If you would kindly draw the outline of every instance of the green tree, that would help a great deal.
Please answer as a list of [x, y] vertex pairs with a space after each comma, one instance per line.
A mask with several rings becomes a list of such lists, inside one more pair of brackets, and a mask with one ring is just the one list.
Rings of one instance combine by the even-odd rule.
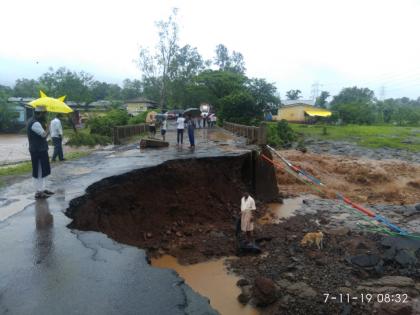
[[151, 89], [159, 89], [159, 100], [161, 108], [162, 109], [166, 108], [167, 103], [168, 83], [171, 76], [171, 66], [178, 50], [178, 26], [176, 22], [177, 9], [175, 7], [169, 17], [166, 21], [161, 20], [156, 23], [158, 30], [159, 40], [154, 53], [152, 53], [146, 48], [141, 48], [139, 58], [139, 65], [143, 74], [143, 78], [147, 80], [149, 84], [159, 84]]
[[273, 83], [269, 83], [264, 79], [253, 78], [249, 80], [247, 84], [247, 88], [250, 93], [253, 97], [258, 107], [264, 112], [276, 112], [280, 103], [280, 99], [277, 95], [277, 89]]
[[221, 110], [219, 115], [222, 120], [226, 120], [232, 122], [243, 124], [252, 125], [258, 123], [262, 118], [263, 114], [261, 108], [259, 108], [254, 99], [250, 93], [246, 91], [236, 91], [222, 98], [220, 101]]
[[195, 101], [194, 97], [189, 92], [188, 86], [192, 84], [195, 77], [206, 67], [202, 57], [198, 52], [196, 48], [192, 48], [189, 44], [179, 49], [171, 65], [171, 77], [168, 86], [169, 91], [168, 96], [168, 103], [169, 107], [189, 106], [198, 105]]
[[213, 105], [218, 112], [219, 107], [219, 102], [222, 98], [231, 94], [236, 91], [242, 91], [246, 90], [245, 85], [248, 79], [242, 74], [229, 71], [215, 70], [205, 70], [196, 77], [192, 86], [189, 87], [190, 92], [198, 94], [201, 98], [199, 102], [207, 102]]
[[326, 108], [327, 101], [326, 101], [329, 96], [330, 98], [330, 93], [327, 91], [322, 91], [319, 97], [316, 98], [315, 106], [323, 108]]
[[18, 97], [30, 97], [35, 98], [39, 97], [39, 91], [43, 88], [38, 80], [31, 79], [27, 79], [23, 78], [24, 79], [20, 79], [16, 80], [15, 85], [13, 89], [13, 96]]
[[74, 72], [62, 67], [55, 71], [51, 68], [38, 79], [42, 87], [48, 95], [55, 97], [66, 95], [68, 100], [79, 102], [88, 102], [92, 101], [90, 89], [93, 80], [93, 76], [87, 73], [82, 71], [78, 73]]
[[364, 124], [370, 124], [375, 122], [375, 116], [376, 110], [374, 92], [367, 88], [362, 88], [353, 87], [342, 89], [340, 93], [334, 97], [330, 104], [332, 110], [336, 112], [343, 122], [347, 123]]
[[218, 66], [219, 70], [236, 72], [242, 74], [244, 74], [246, 70], [243, 55], [239, 52], [233, 51], [231, 56], [227, 48], [227, 47], [222, 44], [216, 45], [216, 55], [214, 59], [214, 64]]
[[298, 100], [301, 96], [300, 97], [301, 91], [297, 89], [298, 90], [290, 90], [286, 92], [286, 96], [288, 100]]
[[0, 131], [3, 131], [8, 129], [13, 126], [16, 121], [17, 117], [16, 113], [12, 110], [11, 106], [8, 104], [7, 99], [9, 95], [10, 94], [7, 94], [5, 90], [0, 90]]
[[122, 99], [126, 100], [135, 98], [140, 96], [143, 92], [143, 84], [140, 80], [134, 79], [135, 80], [125, 79], [123, 82], [123, 87], [121, 91], [121, 95]]

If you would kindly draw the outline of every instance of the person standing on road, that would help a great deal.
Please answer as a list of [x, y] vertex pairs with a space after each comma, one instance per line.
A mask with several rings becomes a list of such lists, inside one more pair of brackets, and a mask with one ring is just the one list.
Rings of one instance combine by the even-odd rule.
[[250, 196], [248, 192], [245, 192], [241, 200], [241, 228], [242, 232], [245, 232], [247, 241], [251, 242], [252, 238], [252, 234], [254, 229], [254, 216], [253, 212], [257, 209], [256, 208], [254, 199]]
[[203, 128], [206, 128], [206, 114], [204, 113], [202, 114]]
[[167, 128], [167, 118], [168, 117], [164, 116], [161, 127], [161, 133], [163, 140], [164, 142], [165, 140], [165, 136]]
[[183, 135], [185, 127], [185, 118], [184, 118], [181, 113], [178, 117], [177, 122], [177, 144], [183, 144]]
[[216, 115], [214, 113], [210, 118], [211, 122], [211, 126], [212, 128], [215, 127], [217, 119]]
[[195, 129], [194, 121], [191, 116], [192, 115], [188, 115], [187, 124], [188, 135], [189, 139], [190, 145], [191, 148], [195, 147], [194, 129]]
[[55, 118], [51, 121], [50, 126], [51, 138], [54, 146], [54, 150], [52, 158], [52, 161], [56, 161], [57, 155], [60, 161], [64, 161], [65, 159], [64, 158], [62, 145], [63, 131], [61, 122], [59, 118], [60, 118], [60, 114], [57, 114]]
[[50, 175], [51, 171], [48, 153], [48, 145], [47, 138], [49, 133], [46, 129], [46, 108], [43, 106], [37, 106], [34, 111], [34, 116], [27, 122], [27, 133], [29, 144], [29, 149], [32, 165], [32, 175], [34, 179], [34, 184], [36, 192], [34, 197], [37, 199], [50, 197], [54, 193], [45, 189], [45, 185], [44, 178]]

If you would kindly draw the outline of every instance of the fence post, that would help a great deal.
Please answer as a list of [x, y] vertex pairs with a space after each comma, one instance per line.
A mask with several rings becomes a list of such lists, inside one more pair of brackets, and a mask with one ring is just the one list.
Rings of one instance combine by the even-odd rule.
[[267, 126], [265, 122], [262, 122], [260, 125], [259, 130], [258, 141], [258, 145], [266, 145], [267, 143]]

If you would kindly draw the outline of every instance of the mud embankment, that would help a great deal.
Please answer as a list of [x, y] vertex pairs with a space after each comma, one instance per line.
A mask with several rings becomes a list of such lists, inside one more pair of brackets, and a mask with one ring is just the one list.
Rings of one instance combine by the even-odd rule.
[[[235, 254], [234, 227], [235, 218], [239, 213], [239, 202], [244, 191], [256, 191], [261, 185], [257, 175], [262, 173], [252, 153], [237, 156], [179, 160], [169, 161], [158, 166], [136, 170], [122, 175], [105, 179], [89, 187], [85, 195], [72, 201], [66, 214], [74, 220], [68, 227], [83, 230], [101, 231], [119, 242], [147, 249], [151, 255], [171, 254], [182, 261], [191, 263], [205, 260], [211, 257], [220, 257]], [[272, 183], [264, 182], [273, 192], [278, 193], [273, 172]]]

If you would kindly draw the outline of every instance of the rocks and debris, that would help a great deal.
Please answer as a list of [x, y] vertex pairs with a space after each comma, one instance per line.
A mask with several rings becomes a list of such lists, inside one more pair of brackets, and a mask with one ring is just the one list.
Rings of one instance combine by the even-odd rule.
[[140, 140], [140, 148], [152, 148], [165, 147], [169, 146], [169, 143], [158, 139], [145, 138]]

